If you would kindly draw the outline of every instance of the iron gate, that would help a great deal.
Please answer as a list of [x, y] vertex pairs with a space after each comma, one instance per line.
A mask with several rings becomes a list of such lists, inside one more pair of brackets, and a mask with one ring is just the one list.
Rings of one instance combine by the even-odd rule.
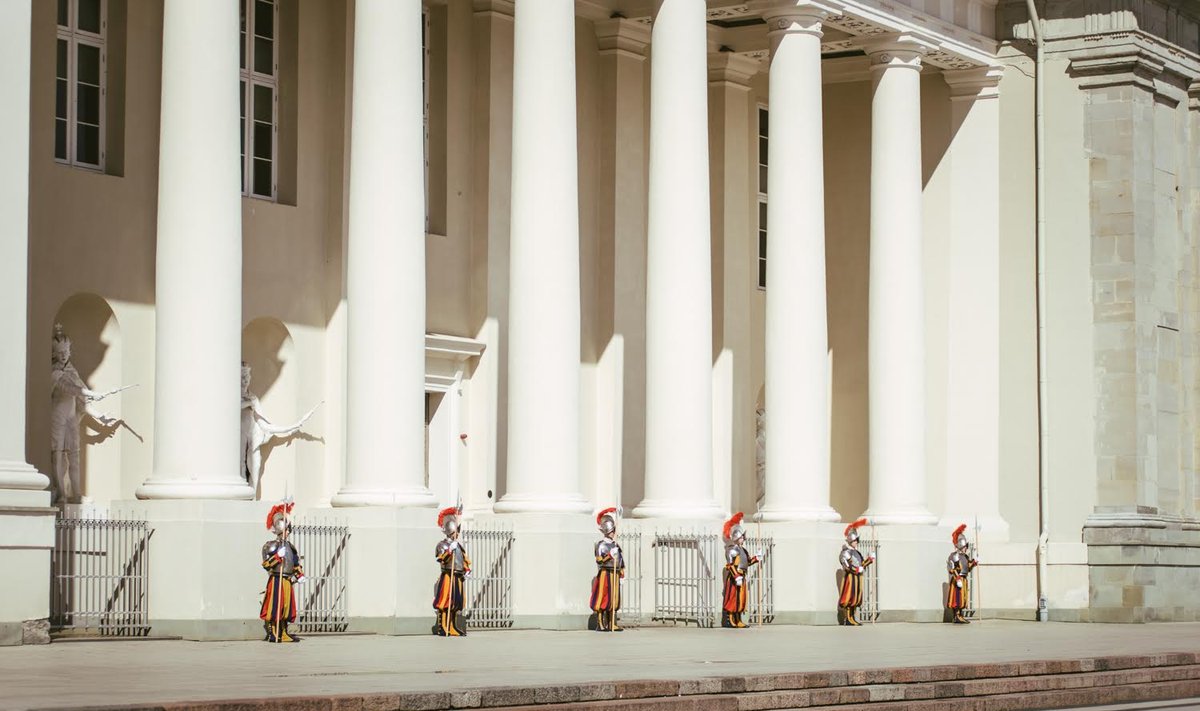
[[875, 562], [866, 567], [863, 576], [862, 604], [858, 609], [856, 617], [860, 622], [876, 623], [880, 617], [879, 594], [879, 560], [878, 555], [880, 546], [879, 541], [874, 537], [873, 528], [869, 537], [860, 537], [858, 548], [864, 558], [875, 556]]
[[55, 543], [52, 557], [50, 623], [52, 631], [68, 631], [105, 636], [144, 636], [148, 634], [149, 544], [154, 531], [145, 520], [101, 517], [81, 517], [60, 512], [55, 523]]
[[621, 626], [632, 627], [644, 623], [642, 605], [642, 531], [619, 533], [616, 538], [625, 562], [625, 581], [620, 590], [618, 621]]
[[514, 535], [512, 529], [495, 524], [485, 524], [481, 526], [464, 527], [462, 538], [472, 564], [471, 575], [467, 578], [465, 587], [466, 607], [464, 616], [468, 628], [510, 628], [513, 624], [512, 581], [513, 577], [512, 554]]
[[760, 562], [749, 569], [745, 583], [748, 587], [748, 604], [743, 619], [747, 624], [754, 625], [769, 624], [774, 621], [773, 553], [774, 542], [772, 537], [747, 537], [745, 547], [753, 556], [762, 551]]
[[294, 525], [289, 538], [300, 554], [306, 581], [295, 588], [297, 597], [297, 631], [301, 633], [323, 632], [328, 633], [345, 632], [349, 626], [347, 604], [349, 527], [345, 525], [314, 522]]
[[701, 627], [713, 627], [720, 599], [719, 576], [723, 566], [723, 551], [717, 534], [694, 532], [656, 533], [653, 545], [655, 577], [654, 595], [655, 603], [652, 619], [656, 621], [689, 624], [694, 623]]

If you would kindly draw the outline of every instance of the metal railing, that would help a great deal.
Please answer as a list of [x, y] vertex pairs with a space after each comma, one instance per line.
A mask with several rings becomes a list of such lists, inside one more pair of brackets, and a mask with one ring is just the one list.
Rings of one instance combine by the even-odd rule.
[[863, 575], [862, 605], [858, 608], [856, 619], [863, 623], [874, 623], [878, 621], [880, 616], [879, 593], [879, 562], [878, 555], [880, 547], [872, 532], [869, 536], [865, 536], [859, 539], [858, 549], [864, 557], [876, 556], [875, 562], [865, 568]]
[[333, 633], [346, 631], [348, 627], [348, 546], [350, 534], [348, 526], [334, 523], [316, 522], [306, 522], [294, 524], [289, 539], [299, 552], [305, 577], [305, 583], [296, 587], [298, 613], [296, 623], [298, 633]]
[[[970, 620], [979, 619], [979, 581], [980, 575], [977, 567], [968, 572], [968, 593], [967, 606], [963, 611], [963, 617]], [[979, 555], [980, 531], [977, 519], [974, 526], [974, 532], [971, 557], [976, 559]]]
[[629, 627], [636, 626], [644, 623], [642, 605], [642, 531], [618, 533], [616, 540], [621, 550], [625, 564], [625, 582], [621, 589], [620, 608], [618, 615], [618, 624]]
[[466, 607], [464, 614], [467, 627], [476, 629], [485, 628], [499, 629], [513, 627], [513, 553], [514, 534], [511, 529], [497, 524], [467, 525], [462, 534], [464, 545], [471, 560], [471, 576], [467, 578], [465, 587]]
[[82, 517], [60, 513], [55, 523], [55, 543], [51, 563], [51, 580], [50, 623], [52, 631], [66, 631], [103, 636], [146, 636], [150, 629], [148, 618], [149, 575], [149, 544], [154, 531], [145, 520], [99, 517]]
[[690, 624], [694, 623], [700, 627], [713, 627], [716, 620], [720, 603], [720, 577], [723, 566], [723, 547], [718, 534], [694, 532], [656, 533], [653, 545], [654, 569], [654, 611], [652, 617], [654, 621]]
[[749, 625], [771, 624], [775, 619], [774, 610], [773, 561], [774, 541], [772, 537], [762, 537], [747, 537], [744, 547], [753, 555], [757, 555], [758, 551], [764, 552], [760, 562], [749, 569], [745, 583], [748, 587], [748, 604], [743, 619]]

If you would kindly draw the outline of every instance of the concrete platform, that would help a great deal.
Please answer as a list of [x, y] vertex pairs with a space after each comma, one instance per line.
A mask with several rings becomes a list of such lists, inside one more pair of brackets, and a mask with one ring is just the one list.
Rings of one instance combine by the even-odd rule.
[[[307, 697], [304, 708], [431, 708], [497, 706], [594, 699], [644, 698], [637, 708], [673, 708], [684, 694], [694, 696], [689, 708], [787, 708], [763, 701], [716, 695], [778, 687], [773, 679], [792, 679], [792, 686], [927, 682], [956, 678], [953, 671], [915, 672], [909, 668], [957, 664], [976, 665], [973, 678], [1035, 674], [1100, 674], [1088, 686], [1141, 680], [1178, 691], [1174, 698], [1200, 695], [1186, 691], [1200, 684], [1200, 631], [1200, 624], [1099, 625], [987, 621], [966, 626], [923, 624], [884, 624], [857, 628], [781, 626], [734, 630], [654, 627], [613, 634], [536, 631], [477, 632], [465, 639], [370, 636], [311, 637], [294, 646], [249, 642], [117, 641], [59, 642], [46, 646], [0, 649], [0, 709], [157, 706], [284, 696]], [[1126, 660], [1103, 664], [999, 665], [1032, 660], [1076, 660], [1116, 655]], [[1151, 678], [1137, 668], [1173, 664], [1168, 675]], [[861, 692], [847, 690], [825, 701], [862, 702]], [[803, 673], [894, 669], [864, 675], [828, 674], [807, 678]], [[1149, 700], [1108, 695], [1099, 704]], [[753, 676], [752, 690], [734, 679]], [[1076, 703], [1065, 696], [1063, 703], [1038, 708], [1066, 707]]]

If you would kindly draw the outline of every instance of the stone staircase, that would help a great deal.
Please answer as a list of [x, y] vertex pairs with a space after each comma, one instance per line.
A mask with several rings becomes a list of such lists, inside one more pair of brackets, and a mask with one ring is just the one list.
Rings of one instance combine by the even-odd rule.
[[499, 687], [446, 692], [348, 695], [231, 700], [218, 702], [170, 704], [141, 707], [179, 711], [260, 711], [267, 709], [353, 711], [471, 709], [501, 709], [508, 711], [761, 711], [808, 708], [937, 711], [1007, 711], [1074, 708], [1094, 705], [1158, 701], [1200, 697], [1200, 652], [1132, 656], [1110, 656], [1081, 659], [791, 673], [772, 675], [703, 678], [691, 680], [644, 680], [519, 687]]

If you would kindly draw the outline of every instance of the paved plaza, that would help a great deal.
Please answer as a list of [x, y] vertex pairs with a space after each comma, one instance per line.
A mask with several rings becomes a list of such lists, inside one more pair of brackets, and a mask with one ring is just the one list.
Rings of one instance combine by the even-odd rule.
[[1200, 623], [1117, 625], [984, 621], [966, 627], [934, 624], [883, 624], [859, 628], [780, 626], [736, 630], [651, 627], [607, 635], [588, 632], [516, 631], [477, 632], [464, 639], [361, 635], [310, 637], [296, 645], [269, 645], [257, 642], [117, 641], [57, 642], [50, 646], [0, 648], [0, 708], [13, 709], [161, 703], [262, 697], [281, 692], [299, 696], [386, 692], [445, 691], [454, 689], [659, 679], [686, 680], [708, 677], [945, 664], [956, 662], [993, 662], [1200, 651]]

